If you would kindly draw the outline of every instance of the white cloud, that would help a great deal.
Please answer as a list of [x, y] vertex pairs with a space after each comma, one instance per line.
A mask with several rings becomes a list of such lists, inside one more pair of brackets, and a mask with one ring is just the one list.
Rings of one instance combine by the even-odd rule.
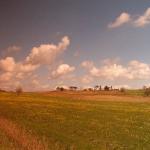
[[36, 70], [39, 66], [39, 65], [25, 64], [21, 64], [23, 63], [19, 64], [18, 65], [18, 70], [24, 73], [27, 72], [32, 72]]
[[75, 67], [71, 66], [67, 64], [62, 64], [58, 66], [56, 70], [54, 70], [51, 74], [51, 78], [58, 78], [72, 72], [75, 70]]
[[32, 81], [32, 85], [35, 86], [40, 86], [40, 83], [37, 79], [33, 79]]
[[10, 81], [11, 77], [12, 79], [13, 74], [11, 72], [8, 72], [0, 74], [0, 83], [3, 82], [4, 83]]
[[131, 61], [128, 66], [127, 71], [128, 69], [128, 78], [131, 79], [136, 79], [134, 78], [141, 79], [149, 79], [150, 77], [150, 66], [147, 64], [134, 60], [135, 61]]
[[131, 19], [130, 14], [129, 14], [125, 12], [124, 12], [122, 13], [121, 13], [119, 17], [116, 18], [116, 20], [108, 25], [108, 28], [114, 28], [119, 27], [129, 22], [130, 22]]
[[93, 67], [93, 63], [94, 62], [90, 61], [86, 60], [88, 61], [84, 61], [81, 63], [81, 67], [88, 68], [92, 68]]
[[21, 48], [20, 46], [12, 45], [14, 46], [9, 46], [9, 47], [3, 50], [1, 50], [0, 55], [4, 57], [16, 54], [18, 52], [22, 49]]
[[17, 52], [21, 50], [21, 47], [20, 46], [12, 45], [14, 46], [10, 46], [6, 49], [7, 53]]
[[126, 68], [123, 67], [123, 66], [115, 64], [111, 64], [113, 65], [107, 65], [103, 66], [99, 69], [95, 67], [93, 67], [90, 71], [91, 75], [98, 77], [101, 77], [109, 79], [113, 79], [119, 77], [124, 76], [124, 73], [125, 75], [127, 71]]
[[90, 76], [90, 75], [86, 75], [82, 77], [81, 82], [85, 84], [87, 84], [93, 81], [93, 77]]
[[143, 15], [134, 15], [139, 17], [135, 17], [133, 16], [132, 18], [130, 14], [125, 12], [121, 13], [119, 17], [116, 18], [116, 20], [108, 25], [108, 28], [116, 28], [121, 26], [127, 23], [130, 23], [131, 26], [136, 27], [144, 27], [149, 24], [150, 24], [150, 8], [148, 8], [144, 13]]
[[0, 62], [0, 71], [4, 71], [8, 72], [6, 71], [10, 72], [14, 70], [15, 68], [15, 64], [16, 66], [15, 61], [13, 57], [6, 57], [5, 59], [1, 59]]
[[143, 63], [138, 61], [132, 60], [134, 61], [130, 61], [127, 66], [125, 66], [118, 64], [115, 63], [111, 64], [106, 64], [98, 68], [93, 65], [93, 67], [91, 68], [87, 68], [91, 76], [99, 78], [107, 79], [112, 80], [120, 78], [132, 80], [139, 79], [150, 79], [150, 65], [148, 64]]
[[31, 52], [27, 58], [26, 57], [26, 62], [30, 64], [37, 65], [48, 65], [52, 63], [56, 58], [59, 54], [60, 54], [69, 46], [70, 42], [69, 38], [66, 36], [64, 37], [63, 37], [61, 42], [57, 45], [51, 44], [43, 44], [38, 47], [34, 47], [31, 51]]
[[0, 62], [0, 67], [1, 75], [0, 73], [1, 80], [1, 82], [3, 78], [4, 81], [8, 81], [13, 79], [11, 78], [18, 79], [23, 79], [27, 77], [27, 74], [31, 73], [36, 70], [39, 66], [38, 65], [26, 64], [22, 62], [17, 63], [17, 61], [16, 63], [13, 57], [6, 57], [5, 59], [1, 59]]
[[17, 73], [15, 77], [18, 79], [24, 79], [25, 74], [21, 72], [20, 72], [18, 73]]
[[[12, 83], [14, 83], [20, 81], [25, 85], [26, 85], [28, 81], [31, 81], [32, 85], [35, 84], [39, 87], [41, 88], [45, 88], [49, 86], [46, 86], [40, 85], [40, 81], [39, 83], [35, 80], [37, 79], [32, 79], [32, 77], [34, 73], [38, 68], [42, 66], [47, 65], [51, 66], [51, 64], [56, 58], [59, 55], [66, 50], [70, 43], [70, 41], [68, 37], [66, 36], [62, 38], [61, 42], [58, 43], [58, 45], [50, 44], [43, 44], [38, 47], [33, 47], [33, 48], [29, 54], [24, 60], [18, 62], [17, 63], [13, 57], [8, 57], [1, 59], [0, 60], [0, 78], [1, 88], [10, 86], [10, 90], [11, 89], [13, 84], [9, 84]], [[60, 65], [56, 72], [56, 76], [61, 76], [73, 71], [75, 68], [70, 66], [66, 64], [65, 64], [61, 66]], [[19, 47], [15, 46], [12, 46], [7, 49], [8, 52], [14, 52], [19, 51]], [[27, 82], [23, 82], [26, 80], [27, 80]]]
[[120, 58], [116, 58], [112, 59], [109, 58], [105, 59], [101, 62], [106, 65], [116, 64], [120, 62]]
[[116, 89], [121, 89], [122, 88], [128, 89], [132, 88], [128, 85], [113, 85], [113, 88]]
[[138, 18], [138, 19], [134, 21], [134, 25], [137, 27], [143, 27], [149, 24], [150, 24], [150, 8], [148, 8], [143, 15]]

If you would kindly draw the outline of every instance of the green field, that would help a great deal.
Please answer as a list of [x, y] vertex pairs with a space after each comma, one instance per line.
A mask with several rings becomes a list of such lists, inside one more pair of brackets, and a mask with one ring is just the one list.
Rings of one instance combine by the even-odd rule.
[[[150, 150], [150, 98], [140, 96], [116, 95], [112, 95], [96, 93], [72, 93], [65, 93], [24, 93], [18, 96], [14, 93], [0, 93], [0, 118], [4, 118], [9, 121], [36, 137], [43, 141], [48, 145], [48, 149], [53, 150], [57, 149], [76, 150]], [[11, 136], [0, 125], [0, 149], [21, 149], [22, 145]]]

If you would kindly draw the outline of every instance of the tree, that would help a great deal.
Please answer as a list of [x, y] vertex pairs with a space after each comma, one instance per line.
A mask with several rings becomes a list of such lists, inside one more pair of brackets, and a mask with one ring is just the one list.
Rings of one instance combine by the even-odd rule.
[[99, 87], [100, 92], [102, 89], [101, 84]]
[[120, 87], [120, 92], [124, 93], [126, 90], [123, 86], [121, 89]]
[[99, 88], [99, 86], [97, 84], [94, 88], [94, 90], [98, 90]]
[[57, 87], [56, 90], [59, 91], [63, 91], [66, 90], [62, 87]]
[[101, 85], [99, 86], [100, 85], [96, 85], [94, 88], [95, 91], [99, 91], [97, 90], [101, 91], [102, 87], [101, 89]]
[[68, 88], [72, 91], [75, 91], [79, 88], [75, 86], [71, 86]]
[[146, 96], [150, 96], [150, 88], [146, 88], [144, 91], [144, 95]]
[[20, 95], [23, 91], [22, 87], [20, 86], [19, 85], [16, 89], [17, 96], [18, 95]]
[[109, 91], [109, 87], [107, 86], [105, 86], [104, 89], [105, 91]]

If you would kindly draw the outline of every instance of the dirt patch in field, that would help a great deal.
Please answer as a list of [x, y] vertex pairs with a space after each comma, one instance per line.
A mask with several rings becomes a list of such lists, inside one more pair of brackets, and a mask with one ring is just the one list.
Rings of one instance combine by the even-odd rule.
[[43, 140], [43, 141], [40, 140], [36, 137], [30, 134], [25, 130], [22, 129], [16, 125], [16, 124], [9, 120], [5, 118], [0, 116], [0, 128], [4, 133], [5, 131], [5, 134], [15, 142], [23, 148], [21, 149], [30, 150], [48, 150], [48, 146], [46, 142], [46, 141]]

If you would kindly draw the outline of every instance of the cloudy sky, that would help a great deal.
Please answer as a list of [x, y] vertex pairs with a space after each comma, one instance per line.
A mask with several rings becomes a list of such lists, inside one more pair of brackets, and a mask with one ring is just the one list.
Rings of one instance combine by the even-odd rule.
[[150, 85], [150, 0], [127, 0], [123, 1], [119, 0], [40, 0], [1, 0], [0, 3], [0, 82], [0, 88], [11, 90], [16, 88], [18, 86], [22, 86], [25, 91], [47, 90], [52, 89], [58, 85], [71, 85], [83, 87], [98, 85], [112, 85], [116, 87], [124, 86], [134, 88], [139, 88], [145, 85]]

